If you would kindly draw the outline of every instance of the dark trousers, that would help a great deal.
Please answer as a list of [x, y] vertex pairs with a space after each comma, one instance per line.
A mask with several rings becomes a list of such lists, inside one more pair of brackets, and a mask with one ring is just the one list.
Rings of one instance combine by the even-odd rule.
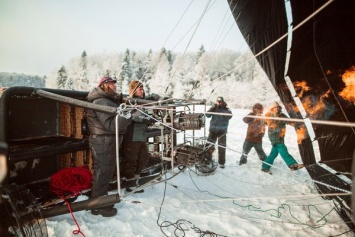
[[245, 140], [243, 145], [243, 149], [241, 158], [240, 159], [240, 163], [245, 164], [247, 161], [247, 156], [253, 147], [255, 149], [257, 153], [260, 160], [264, 161], [267, 156], [266, 155], [262, 147], [262, 143], [249, 142]]
[[92, 188], [91, 197], [93, 198], [109, 194], [108, 193], [108, 189], [109, 185], [113, 177], [116, 167], [116, 149], [115, 142], [116, 144], [116, 139], [115, 135], [91, 135], [89, 139], [90, 145], [92, 151], [93, 157], [93, 169], [94, 171], [92, 179]]
[[147, 144], [146, 142], [136, 141], [124, 141], [122, 145], [122, 154], [123, 158], [121, 166], [121, 175], [129, 179], [134, 177], [135, 175], [139, 175], [144, 168], [146, 168], [147, 165], [149, 161], [149, 156], [150, 156]]
[[225, 163], [225, 156], [226, 148], [225, 150], [226, 144], [226, 132], [212, 132], [210, 131], [207, 141], [211, 143], [216, 143], [217, 139], [218, 141], [218, 162], [220, 165], [224, 165]]

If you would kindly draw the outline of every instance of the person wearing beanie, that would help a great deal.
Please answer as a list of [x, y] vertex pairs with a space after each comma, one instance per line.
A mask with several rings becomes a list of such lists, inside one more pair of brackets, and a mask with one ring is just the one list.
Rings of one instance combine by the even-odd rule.
[[137, 80], [132, 80], [129, 84], [129, 95], [132, 99], [134, 97], [143, 99], [144, 97], [145, 99], [145, 93], [144, 88], [142, 82], [141, 82]]
[[[209, 130], [209, 134], [207, 140], [208, 145], [215, 144], [218, 140], [218, 162], [220, 168], [225, 168], [225, 159], [226, 141], [226, 137], [229, 121], [232, 117], [232, 113], [225, 102], [223, 97], [217, 97], [216, 103], [207, 111], [205, 115], [207, 118], [211, 118]], [[211, 157], [208, 158], [211, 159]], [[210, 162], [212, 161], [207, 161]]]
[[[121, 165], [121, 174], [123, 178], [130, 179], [138, 179], [142, 170], [146, 167], [149, 161], [150, 156], [147, 144], [147, 130], [148, 126], [156, 122], [154, 118], [150, 116], [146, 116], [145, 114], [141, 114], [133, 119], [131, 124], [127, 127], [127, 131], [124, 137], [122, 145], [122, 153], [123, 159]], [[145, 96], [144, 86], [141, 81], [134, 80], [129, 83], [129, 95], [131, 98], [148, 99], [146, 100], [153, 99], [149, 96]], [[132, 189], [131, 188], [127, 188], [126, 191], [131, 193]], [[143, 190], [140, 190], [136, 192], [143, 192]]]
[[257, 103], [253, 105], [252, 110], [248, 115], [243, 118], [243, 121], [248, 124], [247, 132], [243, 147], [242, 155], [239, 162], [239, 166], [247, 163], [247, 157], [252, 148], [254, 148], [257, 153], [260, 160], [264, 161], [266, 157], [266, 155], [262, 147], [262, 140], [265, 133], [265, 128], [266, 124], [264, 119], [256, 118], [252, 117], [255, 116], [261, 116], [263, 112], [263, 106], [259, 103]]
[[[96, 197], [107, 195], [109, 186], [114, 174], [116, 166], [116, 124], [115, 126], [116, 115], [86, 109], [88, 125], [90, 133], [89, 142], [93, 157], [93, 171], [91, 195], [90, 198], [98, 198]], [[110, 77], [104, 77], [99, 80], [97, 86], [87, 95], [87, 101], [100, 105], [115, 107], [119, 107], [121, 100], [121, 94], [116, 92], [116, 80]], [[102, 208], [94, 209], [90, 212], [94, 215], [101, 215], [105, 217], [115, 216], [118, 210], [111, 205]], [[123, 136], [127, 129], [127, 126], [131, 123], [132, 119], [127, 119], [123, 117], [119, 117], [119, 146], [122, 142]]]
[[267, 156], [262, 165], [262, 171], [271, 174], [270, 170], [271, 166], [279, 153], [291, 171], [297, 170], [305, 166], [302, 164], [298, 164], [292, 155], [288, 151], [286, 146], [284, 142], [284, 139], [286, 131], [286, 124], [293, 126], [295, 126], [295, 123], [284, 121], [286, 120], [277, 120], [271, 118], [282, 118], [289, 119], [283, 112], [282, 114], [282, 109], [280, 105], [275, 101], [271, 106], [270, 111], [265, 114], [265, 118], [270, 117], [266, 121], [268, 128], [268, 136], [272, 145], [272, 148], [269, 156]]

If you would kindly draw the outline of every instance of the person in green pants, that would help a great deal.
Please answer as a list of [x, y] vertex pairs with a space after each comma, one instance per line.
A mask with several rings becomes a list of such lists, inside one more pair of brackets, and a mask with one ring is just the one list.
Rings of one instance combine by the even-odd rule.
[[[286, 123], [295, 127], [295, 123], [291, 123], [287, 121], [281, 120], [270, 119], [265, 119], [268, 126], [268, 136], [272, 145], [272, 148], [269, 156], [267, 156], [262, 165], [262, 171], [271, 174], [270, 168], [279, 153], [287, 165], [292, 171], [297, 170], [305, 166], [302, 164], [298, 164], [291, 154], [290, 155], [287, 148], [284, 143], [284, 139], [286, 131]], [[270, 111], [264, 115], [266, 118], [268, 117], [289, 118], [285, 114], [281, 112], [282, 110], [281, 106], [276, 102], [274, 102], [271, 107]]]

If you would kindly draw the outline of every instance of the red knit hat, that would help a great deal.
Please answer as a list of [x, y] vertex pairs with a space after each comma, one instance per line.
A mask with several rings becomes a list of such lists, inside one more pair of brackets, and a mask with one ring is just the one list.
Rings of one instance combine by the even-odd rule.
[[110, 77], [104, 77], [100, 79], [97, 85], [97, 86], [101, 86], [103, 83], [112, 82], [116, 83], [118, 81]]

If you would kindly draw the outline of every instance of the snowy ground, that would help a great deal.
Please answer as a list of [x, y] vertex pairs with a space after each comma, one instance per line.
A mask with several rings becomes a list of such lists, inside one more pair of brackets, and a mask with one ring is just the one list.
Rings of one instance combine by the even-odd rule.
[[[305, 237], [314, 236], [337, 236], [349, 229], [336, 212], [332, 201], [321, 198], [318, 194], [305, 168], [292, 173], [286, 166], [281, 157], [277, 158], [272, 169], [273, 175], [261, 172], [261, 163], [253, 149], [248, 157], [248, 163], [242, 166], [238, 165], [247, 126], [240, 120], [249, 110], [233, 110], [233, 117], [230, 123], [227, 141], [226, 169], [219, 169], [211, 176], [197, 176], [194, 168], [188, 169], [165, 183], [160, 183], [145, 188], [144, 193], [131, 195], [123, 198], [121, 202], [115, 205], [119, 212], [115, 217], [107, 218], [92, 215], [87, 211], [74, 212], [74, 214], [82, 232], [86, 237], [135, 236], [153, 237], [162, 236], [270, 236], [274, 237], [293, 236]], [[58, 237], [81, 236], [71, 233], [78, 228], [69, 213], [47, 219], [48, 232], [50, 237]], [[296, 135], [293, 127], [287, 126], [286, 144], [291, 154], [301, 163], [296, 140]], [[269, 154], [271, 147], [266, 134], [263, 145], [265, 152]], [[86, 199], [86, 196], [80, 196], [78, 200]], [[340, 236], [354, 236], [347, 233]]]

